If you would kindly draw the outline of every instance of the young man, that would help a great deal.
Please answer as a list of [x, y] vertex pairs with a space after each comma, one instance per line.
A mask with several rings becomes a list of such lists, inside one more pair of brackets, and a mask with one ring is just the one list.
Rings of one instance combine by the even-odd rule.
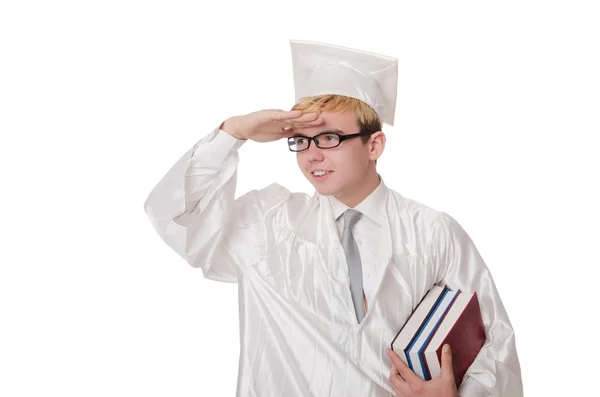
[[[201, 268], [206, 279], [239, 283], [241, 340], [237, 396], [464, 396], [522, 396], [520, 369], [512, 327], [487, 267], [467, 234], [452, 217], [409, 199], [388, 188], [376, 170], [376, 162], [386, 146], [381, 122], [393, 125], [396, 97], [397, 59], [327, 44], [291, 41], [297, 102], [291, 111], [267, 110], [230, 118], [191, 148], [160, 181], [145, 202], [145, 210], [160, 237], [192, 266]], [[478, 292], [487, 341], [457, 390], [453, 382], [451, 353], [443, 354], [442, 375], [428, 382], [422, 381], [387, 347], [423, 296], [435, 284], [446, 284], [452, 288]], [[290, 150], [296, 153], [298, 166], [316, 189], [314, 196], [291, 192], [277, 183], [235, 199], [237, 151], [246, 140], [266, 142], [287, 138]]]

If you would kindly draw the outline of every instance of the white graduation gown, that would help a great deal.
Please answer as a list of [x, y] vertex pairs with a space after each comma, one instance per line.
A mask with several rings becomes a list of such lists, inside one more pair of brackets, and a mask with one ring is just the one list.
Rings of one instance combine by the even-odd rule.
[[379, 397], [395, 395], [388, 379], [391, 365], [385, 350], [423, 296], [436, 283], [445, 283], [454, 289], [477, 291], [488, 340], [463, 380], [459, 390], [459, 396], [501, 396], [518, 397], [522, 395], [521, 377], [513, 330], [489, 271], [470, 238], [452, 217], [406, 198], [388, 188], [385, 209], [388, 223], [383, 226], [383, 240], [377, 265], [386, 267], [363, 322], [357, 323], [350, 293], [346, 260], [328, 201], [318, 194], [292, 193], [282, 186], [275, 184], [235, 199], [239, 141], [217, 129], [197, 143], [174, 165], [151, 192], [144, 206], [152, 225], [163, 240], [192, 266], [201, 268], [206, 278], [226, 282], [238, 282], [239, 289], [241, 341], [237, 396], [334, 397], [344, 396]]

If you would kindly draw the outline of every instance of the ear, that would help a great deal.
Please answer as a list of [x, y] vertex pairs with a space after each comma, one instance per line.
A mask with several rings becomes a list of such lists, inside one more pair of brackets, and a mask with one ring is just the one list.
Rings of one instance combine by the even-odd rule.
[[370, 160], [376, 160], [380, 157], [383, 152], [385, 147], [386, 139], [385, 135], [382, 131], [378, 131], [371, 135], [369, 143], [369, 156]]

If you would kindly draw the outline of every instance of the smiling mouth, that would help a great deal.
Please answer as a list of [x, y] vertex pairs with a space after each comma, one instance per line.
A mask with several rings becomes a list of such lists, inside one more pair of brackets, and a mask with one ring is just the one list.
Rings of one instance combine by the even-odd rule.
[[327, 175], [330, 173], [334, 172], [333, 171], [329, 171], [319, 170], [320, 171], [315, 171], [311, 173], [313, 176], [320, 177]]

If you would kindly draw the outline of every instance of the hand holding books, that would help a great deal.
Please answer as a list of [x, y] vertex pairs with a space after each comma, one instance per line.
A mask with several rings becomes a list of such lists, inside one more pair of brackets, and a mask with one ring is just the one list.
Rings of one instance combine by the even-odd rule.
[[457, 387], [455, 383], [452, 362], [452, 354], [449, 345], [445, 345], [441, 359], [441, 372], [439, 376], [430, 381], [426, 381], [417, 376], [390, 348], [386, 350], [392, 362], [391, 373], [389, 379], [395, 391], [398, 396], [420, 396], [424, 397], [428, 396], [443, 397], [457, 397]]

